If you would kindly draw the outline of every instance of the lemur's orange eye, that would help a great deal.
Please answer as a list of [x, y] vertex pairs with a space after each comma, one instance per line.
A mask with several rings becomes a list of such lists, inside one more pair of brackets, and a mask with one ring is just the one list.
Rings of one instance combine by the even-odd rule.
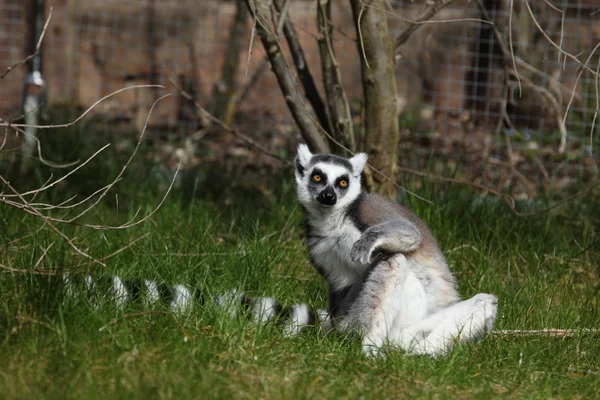
[[339, 186], [342, 188], [344, 188], [348, 187], [348, 181], [346, 180], [342, 180], [339, 182]]
[[313, 181], [318, 183], [319, 182], [322, 180], [321, 176], [318, 174], [316, 174], [312, 176], [312, 179]]

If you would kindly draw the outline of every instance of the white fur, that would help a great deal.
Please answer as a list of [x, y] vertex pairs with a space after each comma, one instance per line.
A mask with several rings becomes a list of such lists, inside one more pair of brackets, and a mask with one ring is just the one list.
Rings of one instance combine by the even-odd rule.
[[[387, 343], [406, 352], [436, 356], [447, 352], [456, 341], [466, 341], [475, 339], [491, 328], [496, 316], [497, 300], [493, 295], [481, 294], [460, 303], [454, 282], [443, 257], [435, 245], [424, 250], [420, 248], [422, 232], [416, 229], [408, 235], [405, 228], [414, 226], [407, 219], [405, 224], [378, 224], [377, 229], [392, 234], [378, 239], [371, 248], [385, 248], [397, 254], [374, 266], [369, 275], [365, 276], [372, 254], [363, 254], [362, 250], [354, 256], [356, 261], [351, 260], [351, 250], [362, 234], [347, 216], [347, 207], [361, 194], [360, 176], [367, 162], [366, 154], [360, 153], [349, 159], [352, 171], [336, 163], [317, 162], [315, 166], [325, 173], [329, 182], [334, 181], [342, 175], [349, 174], [350, 185], [347, 191], [333, 206], [324, 206], [315, 199], [309, 188], [312, 155], [306, 146], [302, 145], [298, 148], [298, 161], [307, 173], [296, 173], [298, 199], [304, 207], [311, 232], [307, 242], [311, 258], [324, 274], [332, 291], [351, 287], [358, 297], [336, 300], [345, 311], [335, 318], [334, 324], [338, 330], [355, 330], [363, 335], [363, 349], [366, 354], [372, 356], [378, 355]], [[292, 325], [286, 327], [286, 334], [297, 333], [298, 322], [302, 317], [302, 309], [295, 307]], [[401, 215], [385, 215], [389, 222], [396, 218], [407, 218]]]
[[421, 266], [399, 254], [390, 259], [392, 272], [385, 299], [375, 314], [370, 318], [379, 318], [368, 332], [363, 332], [363, 351], [370, 356], [378, 356], [386, 343], [412, 354], [425, 354], [434, 356], [443, 355], [451, 349], [456, 341], [466, 342], [478, 338], [491, 329], [496, 316], [497, 300], [495, 296], [487, 294], [479, 294], [468, 300], [462, 301], [433, 313], [431, 311], [430, 299], [439, 293], [429, 293], [416, 272]]
[[144, 280], [144, 283], [146, 287], [146, 293], [145, 300], [147, 305], [151, 305], [157, 302], [160, 298], [160, 294], [157, 283], [156, 282], [149, 280]]
[[91, 275], [87, 275], [84, 279], [84, 288], [86, 292], [88, 295], [88, 299], [89, 303], [92, 307], [96, 307], [99, 305], [98, 298], [96, 297], [92, 297], [92, 295], [96, 293], [96, 290], [97, 286], [92, 276]]
[[216, 304], [227, 314], [232, 318], [238, 315], [239, 311], [240, 311], [243, 294], [236, 289], [231, 290], [231, 291], [216, 297]]
[[323, 218], [313, 220], [311, 224], [314, 234], [318, 236], [320, 240], [310, 239], [308, 243], [310, 254], [318, 264], [323, 266], [329, 281], [335, 289], [341, 289], [353, 283], [359, 279], [366, 270], [367, 265], [355, 263], [350, 259], [350, 250], [352, 246], [361, 236], [360, 232], [349, 219], [345, 218], [344, 212], [337, 212]]
[[[366, 265], [355, 263], [350, 259], [350, 250], [355, 242], [360, 238], [361, 234], [352, 222], [345, 218], [348, 205], [360, 195], [361, 191], [360, 177], [366, 161], [366, 156], [363, 152], [352, 158], [353, 171], [336, 164], [319, 162], [314, 165], [326, 174], [328, 181], [334, 181], [342, 175], [349, 175], [349, 186], [343, 197], [339, 198], [336, 204], [324, 210], [323, 206], [317, 203], [307, 188], [310, 178], [310, 173], [299, 174], [296, 170], [297, 192], [299, 200], [309, 214], [310, 223], [315, 235], [321, 238], [318, 244], [308, 242], [311, 255], [320, 265], [325, 266], [329, 281], [335, 289], [340, 289], [356, 281], [365, 271]], [[308, 171], [312, 156], [306, 145], [300, 145], [298, 149], [298, 162]]]
[[299, 161], [302, 166], [306, 168], [309, 164], [313, 154], [310, 151], [307, 145], [305, 144], [300, 144], [298, 147], [297, 156]]
[[284, 335], [289, 337], [297, 335], [306, 327], [307, 327], [310, 320], [310, 312], [307, 305], [303, 304], [297, 304], [292, 307], [292, 315], [290, 320], [284, 329]]
[[[421, 320], [428, 314], [428, 297], [422, 281], [418, 278], [404, 255], [398, 254], [383, 263], [388, 264], [384, 270], [375, 269], [368, 279], [378, 279], [385, 282], [385, 286], [376, 288], [381, 292], [372, 294], [383, 298], [379, 307], [368, 316], [371, 327], [369, 331], [363, 333], [363, 351], [369, 355], [377, 355], [381, 349], [389, 340], [395, 331], [403, 329]], [[365, 304], [360, 304], [360, 298], [356, 305], [359, 313], [364, 313]]]
[[74, 294], [74, 289], [73, 285], [72, 278], [69, 273], [64, 273], [62, 276], [65, 292], [66, 297], [72, 297]]
[[[351, 171], [341, 165], [319, 162], [314, 165], [314, 168], [320, 168], [327, 176], [329, 182], [334, 181], [342, 175], [349, 175], [349, 186], [344, 196], [338, 199], [337, 203], [329, 209], [332, 211], [344, 209], [361, 193], [361, 175], [368, 158], [365, 153], [358, 153], [349, 160], [352, 166]], [[296, 169], [295, 175], [296, 177], [298, 199], [309, 210], [314, 213], [321, 213], [322, 208], [316, 205], [315, 202], [307, 188], [311, 175], [305, 172], [302, 176]], [[300, 144], [298, 148], [297, 159], [306, 172], [309, 170], [311, 160], [313, 155], [305, 144]]]
[[91, 292], [96, 289], [95, 288], [96, 286], [91, 275], [87, 275], [84, 279], [84, 286], [86, 291]]
[[192, 295], [189, 289], [182, 285], [175, 285], [172, 289], [172, 300], [170, 304], [170, 307], [173, 312], [179, 314], [186, 312], [189, 309], [192, 302]]
[[368, 157], [366, 153], [357, 153], [356, 155], [349, 159], [350, 162], [353, 168], [353, 175], [356, 177], [360, 177], [363, 171], [368, 159]]
[[[417, 354], [442, 355], [451, 350], [456, 341], [468, 341], [479, 337], [491, 330], [497, 314], [497, 297], [487, 294], [479, 294], [471, 298], [439, 311], [431, 315], [406, 329], [406, 333], [421, 338], [412, 343], [407, 350]], [[401, 346], [406, 343], [406, 339], [398, 341]]]
[[327, 332], [333, 329], [334, 327], [329, 312], [323, 309], [318, 309], [317, 312], [317, 317], [319, 321], [321, 328], [325, 330]]
[[274, 298], [268, 297], [264, 297], [262, 298], [256, 299], [252, 312], [252, 315], [255, 322], [260, 323], [265, 323], [273, 319], [276, 315], [276, 302]]
[[118, 276], [113, 276], [113, 297], [118, 308], [124, 307], [129, 300], [129, 294], [125, 286], [122, 281]]

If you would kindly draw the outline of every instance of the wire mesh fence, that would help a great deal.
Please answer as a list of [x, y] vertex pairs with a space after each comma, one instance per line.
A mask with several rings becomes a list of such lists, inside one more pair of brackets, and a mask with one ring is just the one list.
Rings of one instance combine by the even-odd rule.
[[[478, 2], [456, 1], [415, 32], [398, 53], [397, 74], [400, 120], [403, 132], [401, 165], [421, 168], [434, 156], [441, 160], [444, 169], [461, 165], [475, 170], [473, 179], [508, 184], [521, 180], [520, 191], [527, 194], [541, 177], [554, 185], [566, 177], [574, 182], [597, 176], [598, 124], [594, 122], [598, 108], [597, 55], [593, 52], [600, 41], [599, 7], [593, 0], [531, 1], [486, 0]], [[230, 29], [236, 14], [236, 2], [211, 0], [105, 0], [59, 0], [45, 3], [46, 13], [53, 6], [53, 18], [43, 44], [43, 75], [47, 81], [50, 107], [86, 108], [108, 93], [134, 84], [160, 84], [171, 90], [173, 80], [203, 104], [208, 106], [217, 94], [227, 50], [231, 46]], [[237, 82], [244, 97], [236, 109], [235, 122], [249, 127], [259, 136], [292, 124], [276, 80], [263, 64], [264, 53], [259, 41], [250, 44], [252, 24], [248, 17], [238, 58]], [[334, 5], [334, 42], [345, 88], [359, 120], [362, 97], [360, 54], [349, 5], [337, 1]], [[4, 68], [26, 56], [28, 28], [27, 1], [0, 0], [0, 59]], [[159, 89], [129, 91], [104, 102], [95, 109], [108, 123], [140, 129]], [[291, 1], [289, 16], [296, 28], [313, 75], [320, 82], [316, 1]], [[152, 129], [187, 134], [197, 131], [202, 123], [186, 100], [177, 95], [159, 104], [151, 119]], [[0, 83], [0, 116], [6, 120], [20, 114], [22, 70], [17, 70]], [[398, 35], [423, 6], [423, 2], [392, 1], [387, 11], [392, 33]], [[563, 119], [566, 127], [566, 152], [557, 156], [561, 140]], [[501, 47], [507, 45], [512, 54], [508, 60]], [[511, 68], [518, 70], [521, 81], [507, 71]], [[483, 8], [494, 24], [488, 23]]]

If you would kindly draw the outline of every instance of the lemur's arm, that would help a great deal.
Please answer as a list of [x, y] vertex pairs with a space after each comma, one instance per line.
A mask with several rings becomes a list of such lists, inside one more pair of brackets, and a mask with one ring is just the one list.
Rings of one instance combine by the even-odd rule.
[[376, 250], [381, 250], [392, 253], [406, 253], [417, 249], [420, 245], [422, 241], [421, 235], [417, 227], [411, 222], [404, 218], [399, 218], [379, 224], [373, 226], [364, 231], [359, 240], [355, 242], [351, 251], [351, 259], [355, 262], [362, 264], [369, 264], [377, 253]]

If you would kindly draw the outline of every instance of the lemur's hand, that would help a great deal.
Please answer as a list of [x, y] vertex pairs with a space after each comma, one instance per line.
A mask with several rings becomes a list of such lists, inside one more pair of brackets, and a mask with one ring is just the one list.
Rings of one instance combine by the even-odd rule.
[[380, 244], [381, 233], [374, 227], [373, 227], [366, 230], [359, 239], [354, 244], [351, 250], [350, 257], [353, 262], [366, 265], [372, 263], [375, 251]]

